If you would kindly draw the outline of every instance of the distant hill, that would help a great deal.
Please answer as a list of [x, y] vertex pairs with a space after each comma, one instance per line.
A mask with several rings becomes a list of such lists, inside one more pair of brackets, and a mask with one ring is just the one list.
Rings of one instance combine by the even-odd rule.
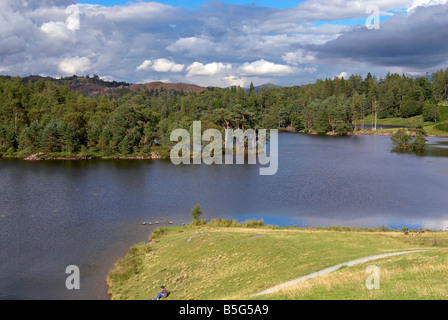
[[[82, 76], [74, 76], [58, 78], [46, 77], [33, 75], [21, 78], [23, 83], [30, 81], [34, 83], [40, 80], [50, 81], [58, 85], [66, 85], [72, 90], [83, 94], [89, 96], [101, 95], [105, 94], [109, 96], [119, 97], [129, 93], [148, 92], [160, 91], [164, 90], [171, 93], [176, 92], [188, 94], [193, 93], [201, 93], [207, 90], [208, 88], [192, 84], [180, 83], [174, 83], [154, 82], [139, 84], [133, 84], [125, 82], [109, 81], [102, 79], [97, 75], [89, 76], [90, 75]], [[282, 86], [271, 83], [267, 83], [259, 86], [254, 86], [255, 92], [268, 88], [281, 88]], [[242, 88], [247, 92], [249, 92], [249, 88]], [[6, 78], [11, 79], [11, 76], [5, 76]]]
[[259, 92], [262, 89], [268, 88], [272, 88], [276, 89], [277, 88], [281, 88], [282, 86], [271, 83], [265, 83], [267, 84], [263, 84], [259, 86], [255, 86], [254, 88], [255, 92]]
[[[30, 81], [34, 83], [40, 80], [53, 82], [57, 85], [67, 85], [72, 90], [83, 94], [89, 96], [107, 94], [105, 95], [122, 96], [128, 93], [146, 92], [159, 91], [164, 90], [169, 92], [198, 93], [205, 92], [207, 88], [191, 84], [179, 83], [172, 83], [154, 82], [142, 84], [133, 84], [125, 82], [109, 81], [101, 79], [98, 75], [93, 75], [93, 77], [88, 76], [74, 76], [59, 78], [45, 77], [34, 75], [23, 77], [22, 81], [24, 84]], [[11, 76], [5, 76], [5, 78], [11, 79]]]
[[45, 77], [33, 75], [22, 78], [22, 83], [27, 83], [28, 81], [35, 82], [40, 81], [38, 80], [50, 81], [58, 85], [67, 85], [71, 90], [82, 93], [88, 95], [93, 95], [98, 94], [102, 92], [106, 89], [117, 89], [117, 88], [130, 86], [130, 84], [125, 82], [109, 81], [104, 80], [99, 77], [100, 76], [94, 75], [91, 78], [89, 75], [85, 76], [77, 76], [63, 77], [58, 79], [50, 77]]

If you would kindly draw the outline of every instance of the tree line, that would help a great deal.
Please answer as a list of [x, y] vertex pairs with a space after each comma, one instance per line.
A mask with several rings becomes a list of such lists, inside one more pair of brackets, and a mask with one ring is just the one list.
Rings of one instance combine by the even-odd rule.
[[372, 124], [365, 121], [366, 116], [372, 115], [371, 120], [394, 117], [410, 118], [421, 114], [425, 121], [439, 121], [437, 103], [448, 99], [448, 68], [434, 73], [430, 76], [415, 78], [391, 73], [383, 78], [376, 78], [369, 73], [365, 78], [355, 74], [347, 78], [321, 79], [312, 84], [296, 87], [264, 88], [256, 92], [252, 83], [248, 90], [238, 87], [225, 88], [209, 87], [205, 92], [188, 94], [159, 90], [142, 92], [91, 96], [72, 91], [67, 85], [59, 85], [52, 81], [41, 79], [34, 81], [18, 77], [0, 77], [0, 154], [23, 156], [39, 152], [72, 154], [87, 153], [103, 156], [146, 154], [157, 148], [168, 149], [174, 144], [169, 140], [172, 130], [180, 128], [191, 130], [193, 121], [202, 120], [202, 130], [213, 128], [223, 131], [227, 129], [267, 129], [292, 127], [298, 130], [323, 134], [330, 132], [342, 135]]

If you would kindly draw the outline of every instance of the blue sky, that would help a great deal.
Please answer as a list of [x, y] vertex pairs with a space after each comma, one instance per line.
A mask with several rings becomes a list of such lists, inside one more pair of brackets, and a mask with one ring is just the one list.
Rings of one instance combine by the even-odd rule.
[[[258, 85], [269, 82], [281, 85], [295, 85], [315, 82], [319, 78], [348, 77], [352, 74], [365, 75], [369, 72], [380, 77], [390, 72], [417, 76], [448, 67], [448, 0], [351, 0], [257, 1], [241, 0], [205, 1], [163, 0], [152, 2], [114, 0], [110, 1], [94, 0], [27, 0], [27, 6], [16, 0], [1, 0], [0, 5], [0, 74], [25, 76], [30, 74], [56, 76], [96, 74], [105, 79], [138, 83], [155, 81], [192, 83], [204, 86]], [[379, 29], [368, 28], [366, 24], [372, 4], [380, 13]], [[77, 10], [67, 8], [75, 3]]]

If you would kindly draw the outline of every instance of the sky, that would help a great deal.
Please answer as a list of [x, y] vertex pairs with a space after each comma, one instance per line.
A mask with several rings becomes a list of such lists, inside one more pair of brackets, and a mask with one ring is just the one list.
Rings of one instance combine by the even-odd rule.
[[298, 0], [268, 1], [227, 0], [221, 1], [193, 0], [126, 1], [120, 0], [105, 1], [101, 0], [0, 0], [0, 74], [16, 76], [39, 75], [56, 77], [76, 75], [96, 74], [104, 79], [140, 83], [155, 81], [192, 83], [204, 86], [245, 86], [272, 83], [280, 85], [296, 85], [312, 83], [319, 79], [350, 76], [352, 74], [385, 76], [388, 72], [420, 76], [448, 67], [448, 0]]

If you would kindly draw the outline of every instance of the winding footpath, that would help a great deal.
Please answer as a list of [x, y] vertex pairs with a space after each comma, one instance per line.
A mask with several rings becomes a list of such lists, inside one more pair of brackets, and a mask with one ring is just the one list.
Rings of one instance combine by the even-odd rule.
[[430, 250], [417, 250], [415, 251], [407, 251], [401, 252], [389, 253], [366, 257], [339, 264], [311, 274], [289, 281], [271, 288], [253, 295], [254, 296], [259, 296], [274, 293], [280, 290], [296, 285], [301, 282], [314, 278], [328, 274], [337, 270], [343, 267], [349, 267], [371, 261], [393, 256], [402, 255], [413, 253], [425, 252]]

